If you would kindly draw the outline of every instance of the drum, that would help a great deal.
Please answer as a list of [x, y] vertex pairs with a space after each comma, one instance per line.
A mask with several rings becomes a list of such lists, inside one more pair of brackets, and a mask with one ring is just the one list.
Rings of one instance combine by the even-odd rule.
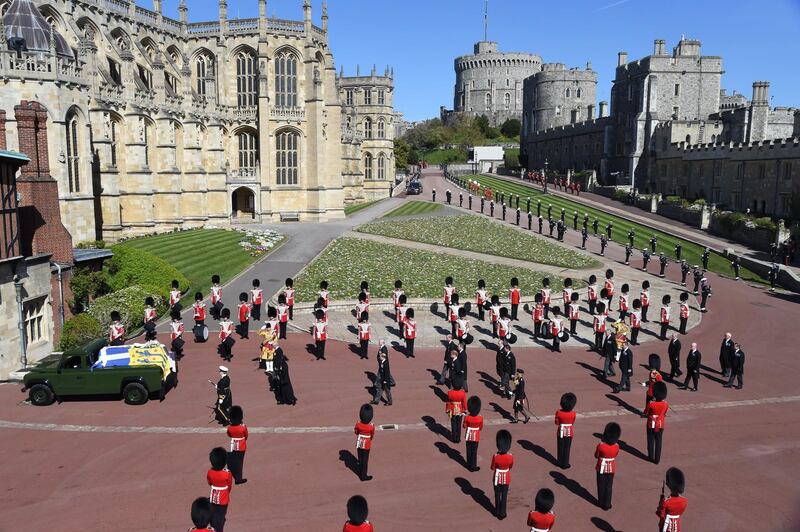
[[464, 342], [467, 345], [471, 345], [469, 344], [473, 343], [474, 339], [472, 335], [468, 333], [467, 335], [462, 338]]
[[485, 300], [487, 301], [484, 301], [482, 307], [483, 305], [484, 310], [488, 311], [490, 310], [492, 305], [490, 301], [489, 300]]
[[232, 348], [236, 341], [233, 337], [234, 336], [227, 336], [223, 342], [222, 342], [228, 349], [232, 349]]
[[509, 344], [515, 344], [517, 340], [517, 336], [513, 333], [511, 333], [507, 336], [507, 340]]
[[468, 315], [471, 311], [471, 308], [472, 304], [470, 301], [466, 301], [463, 306]]
[[177, 302], [171, 307], [172, 308], [169, 310], [174, 311], [182, 312], [183, 308], [181, 304], [178, 302]]
[[176, 338], [176, 339], [172, 341], [172, 347], [173, 351], [180, 351], [182, 350], [184, 345], [185, 345], [185, 341], [181, 338]]
[[195, 342], [199, 343], [203, 343], [207, 341], [209, 336], [209, 331], [207, 325], [196, 324], [193, 328], [194, 338], [195, 336]]
[[561, 342], [566, 342], [570, 339], [570, 335], [568, 331], [567, 330], [563, 330], [560, 335], [559, 338]]
[[552, 339], [552, 331], [551, 326], [549, 321], [543, 321], [541, 327], [541, 336], [544, 340], [548, 340]]

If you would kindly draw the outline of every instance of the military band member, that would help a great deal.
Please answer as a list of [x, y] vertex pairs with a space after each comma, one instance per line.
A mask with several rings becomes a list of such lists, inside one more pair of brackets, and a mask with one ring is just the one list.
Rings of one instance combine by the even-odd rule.
[[[268, 319], [264, 324], [256, 333], [262, 338], [260, 346], [261, 352], [259, 363], [259, 369], [264, 370], [268, 377], [271, 377], [274, 369], [274, 355], [277, 348], [277, 332], [276, 328], [277, 322], [275, 319]], [[270, 378], [270, 390], [274, 392], [274, 382]], [[271, 311], [275, 311], [274, 307], [268, 307], [268, 316]]]
[[220, 313], [224, 306], [222, 299], [222, 289], [220, 285], [220, 276], [215, 274], [216, 275], [212, 275], [212, 285], [210, 289], [211, 293], [211, 315], [213, 319], [219, 321], [220, 319]]
[[461, 439], [461, 431], [464, 413], [467, 407], [466, 403], [467, 399], [466, 395], [463, 389], [463, 381], [460, 375], [451, 379], [453, 388], [448, 391], [445, 412], [448, 416], [450, 420], [451, 436], [451, 441], [455, 443], [460, 443]]
[[646, 248], [642, 248], [642, 260], [643, 262], [642, 271], [647, 271], [648, 266], [650, 259], [650, 253]]
[[723, 386], [729, 388], [733, 386], [734, 379], [738, 380], [737, 381], [736, 389], [741, 389], [743, 386], [743, 377], [745, 361], [745, 354], [741, 347], [737, 342], [734, 346], [734, 351], [731, 358], [729, 381]]
[[562, 469], [570, 469], [570, 453], [573, 435], [573, 428], [576, 418], [576, 414], [574, 411], [577, 399], [574, 393], [569, 392], [562, 395], [560, 402], [560, 408], [555, 414], [554, 422], [557, 427], [557, 465]]
[[447, 309], [451, 303], [451, 298], [457, 291], [453, 283], [454, 282], [452, 277], [448, 276], [445, 280], [445, 284], [443, 290], [443, 303], [445, 307], [445, 311], [447, 315]]
[[563, 242], [565, 233], [567, 228], [565, 222], [560, 220], [557, 223], [557, 240]]
[[631, 255], [633, 251], [633, 249], [631, 245], [626, 243], [625, 248], [625, 259], [624, 263], [625, 265], [629, 265]]
[[369, 305], [367, 296], [364, 292], [360, 292], [358, 296], [358, 300], [355, 307], [354, 311], [354, 315], [358, 318], [365, 312], [369, 312]]
[[531, 199], [529, 195], [526, 199], [526, 211], [529, 213], [531, 213]]
[[574, 211], [573, 218], [573, 230], [577, 232], [578, 228], [579, 216], [577, 211]]
[[626, 283], [621, 286], [621, 292], [618, 303], [619, 317], [619, 321], [625, 321], [629, 311], [629, 285]]
[[450, 190], [448, 189], [446, 192], [446, 202], [449, 206], [451, 204], [452, 194]]
[[320, 297], [323, 301], [323, 304], [326, 309], [329, 305], [329, 299], [330, 295], [328, 282], [326, 280], [322, 280], [319, 285], [320, 289], [318, 293], [318, 300]]
[[576, 333], [576, 329], [579, 318], [580, 310], [579, 295], [577, 291], [573, 291], [570, 296], [571, 300], [568, 306], [568, 313], [570, 324], [570, 334], [575, 335]]
[[654, 394], [654, 384], [658, 382], [662, 382], [663, 378], [660, 372], [661, 364], [660, 356], [656, 354], [650, 354], [648, 358], [648, 381], [641, 383], [646, 389], [646, 401], [645, 406], [653, 400]]
[[586, 242], [588, 238], [588, 232], [586, 228], [585, 227], [581, 229], [581, 239], [582, 237], [581, 249], [586, 249]]
[[507, 514], [506, 510], [508, 493], [511, 480], [510, 471], [513, 467], [514, 462], [513, 455], [509, 452], [511, 447], [512, 437], [509, 431], [502, 429], [496, 435], [497, 454], [492, 457], [491, 466], [493, 473], [493, 481], [495, 500], [495, 513], [499, 520], [505, 519]]
[[243, 411], [240, 406], [236, 405], [231, 407], [230, 412], [230, 424], [227, 428], [227, 435], [231, 438], [230, 445], [230, 450], [228, 454], [227, 461], [229, 469], [233, 476], [235, 484], [243, 484], [247, 482], [247, 479], [243, 477], [243, 467], [245, 455], [247, 448], [247, 440], [249, 436], [247, 427], [243, 422]]
[[595, 335], [595, 348], [599, 354], [603, 352], [601, 351], [603, 340], [606, 330], [606, 320], [604, 315], [605, 309], [605, 303], [601, 302], [596, 304], [595, 309], [597, 312], [593, 317], [593, 328]]
[[659, 258], [660, 267], [659, 276], [662, 278], [666, 277], [665, 276], [665, 272], [668, 265], [668, 258], [663, 254], [665, 253], [661, 252]]
[[293, 310], [295, 299], [295, 290], [293, 286], [293, 279], [288, 277], [285, 281], [285, 286], [283, 289], [283, 293], [285, 296], [285, 303], [288, 308], [288, 320], [293, 320]]
[[360, 408], [359, 419], [354, 428], [354, 432], [357, 438], [356, 444], [359, 466], [359, 477], [361, 481], [368, 481], [372, 479], [372, 476], [368, 475], [368, 466], [371, 444], [375, 434], [375, 426], [372, 422], [374, 414], [373, 408], [371, 404], [363, 404]]
[[108, 345], [113, 346], [119, 346], [124, 344], [125, 328], [121, 321], [121, 317], [119, 311], [111, 311], [110, 316], [112, 322], [109, 328]]
[[181, 320], [181, 316], [180, 311], [174, 310], [171, 313], [170, 331], [171, 349], [174, 353], [177, 359], [183, 358], [183, 348], [185, 341], [183, 338], [183, 334], [185, 330], [185, 327]]
[[373, 525], [367, 520], [368, 514], [368, 505], [366, 499], [360, 495], [355, 495], [348, 500], [347, 507], [348, 520], [343, 527], [343, 532], [373, 532]]
[[534, 324], [534, 339], [538, 338], [542, 336], [542, 324], [544, 320], [544, 307], [542, 301], [542, 293], [537, 293], [534, 297], [534, 304], [532, 312], [532, 317]]
[[[692, 343], [691, 348], [688, 354], [686, 363], [687, 371], [686, 379], [681, 387], [683, 389], [690, 389], [695, 392], [698, 390], [698, 386], [701, 362], [702, 362], [702, 356], [697, 347], [697, 343]], [[690, 379], [693, 384], [693, 387], [689, 388]]]
[[700, 308], [701, 312], [707, 312], [707, 301], [712, 292], [710, 284], [707, 278], [704, 275], [700, 282], [700, 287], [701, 297]]
[[528, 230], [532, 230], [532, 225], [533, 215], [529, 210], [527, 214], [528, 224]]
[[154, 298], [150, 296], [145, 298], [144, 319], [145, 341], [151, 341], [156, 339], [156, 327], [157, 311], [156, 313]]
[[680, 322], [679, 331], [680, 333], [685, 335], [688, 321], [690, 314], [690, 308], [688, 302], [689, 294], [686, 292], [682, 292], [679, 297], [680, 302], [679, 305], [679, 318]]
[[642, 287], [640, 293], [640, 299], [642, 307], [642, 322], [647, 323], [648, 321], [647, 313], [649, 309], [650, 303], [650, 295], [649, 291], [650, 287], [650, 284], [648, 280], [644, 280], [642, 283]]
[[660, 322], [661, 330], [659, 338], [662, 340], [666, 340], [666, 335], [669, 328], [670, 319], [670, 315], [671, 309], [670, 310], [671, 297], [668, 295], [664, 295], [662, 299], [662, 306], [660, 312]]
[[220, 323], [219, 321], [220, 330], [218, 336], [220, 343], [218, 347], [218, 352], [223, 359], [229, 361], [233, 358], [232, 349], [236, 339], [233, 338], [234, 330], [234, 325], [230, 318], [230, 310], [224, 307], [220, 313]]
[[436, 201], [436, 190], [434, 187], [432, 190], [432, 202], [435, 203]]
[[644, 415], [646, 419], [646, 431], [648, 455], [649, 460], [655, 464], [660, 462], [662, 446], [663, 431], [665, 427], [665, 418], [669, 407], [666, 401], [667, 393], [667, 385], [662, 381], [657, 381], [652, 385], [653, 393], [652, 400], [645, 406]]
[[176, 280], [172, 280], [171, 285], [171, 290], [169, 296], [169, 305], [171, 310], [174, 309], [179, 311], [183, 310], [179, 304], [180, 299], [183, 295], [179, 287], [179, 282]]
[[710, 250], [707, 246], [704, 250], [703, 254], [701, 256], [701, 260], [704, 272], [708, 270], [708, 263], [710, 255]]
[[650, 246], [650, 250], [652, 254], [656, 254], [657, 248], [657, 238], [654, 234], [649, 241]]
[[588, 213], [584, 213], [583, 220], [583, 228], [587, 230], [588, 232], [589, 219], [589, 215]]
[[528, 514], [527, 522], [527, 526], [531, 527], [531, 532], [550, 532], [555, 522], [555, 516], [551, 511], [554, 505], [554, 495], [551, 489], [543, 488], [538, 491], [535, 497], [534, 504], [534, 510]]
[[703, 277], [703, 274], [698, 265], [693, 266], [693, 279], [694, 283], [693, 294], [698, 296], [699, 292], [699, 288], [700, 282]]
[[193, 305], [193, 319], [195, 323], [195, 327], [199, 326], [201, 327], [205, 326], [206, 312], [206, 306], [201, 292], [196, 292], [195, 297], [195, 301]]
[[505, 340], [509, 338], [511, 333], [511, 322], [509, 318], [509, 313], [507, 307], [501, 307], [499, 313], [499, 317], [497, 321], [497, 332], [498, 336], [501, 341]]
[[628, 236], [629, 245], [632, 249], [634, 246], [635, 232], [633, 228], [632, 227], [629, 231], [627, 236]]
[[531, 418], [526, 412], [526, 408], [528, 400], [525, 390], [524, 370], [518, 368], [511, 382], [513, 386], [513, 408], [514, 418], [510, 423], [518, 423], [519, 414], [522, 414], [524, 418], [522, 423], [527, 424]]
[[777, 283], [778, 277], [780, 271], [780, 267], [776, 263], [772, 263], [768, 274], [768, 278], [770, 285], [770, 292], [775, 292], [775, 287]]
[[506, 220], [506, 210], [507, 208], [505, 203], [503, 203], [501, 209], [503, 222], [504, 221]]
[[450, 298], [450, 304], [447, 310], [448, 318], [451, 325], [451, 334], [456, 338], [458, 338], [457, 331], [457, 322], [459, 317], [459, 313], [462, 309], [459, 303], [459, 297], [457, 293], [453, 293]]
[[677, 334], [673, 334], [668, 346], [668, 355], [670, 362], [670, 370], [669, 379], [673, 381], [676, 376], [680, 376], [684, 373], [680, 369], [680, 361], [681, 343]]
[[318, 309], [315, 314], [316, 321], [312, 325], [312, 333], [316, 348], [315, 353], [316, 360], [325, 360], [325, 346], [327, 338], [327, 324], [324, 319], [324, 313], [322, 309]]
[[483, 214], [484, 214], [485, 202], [485, 198], [482, 196], [481, 195], [480, 202], [480, 213]]
[[630, 379], [633, 373], [633, 354], [626, 341], [624, 342], [618, 351], [617, 356], [621, 377], [619, 385], [613, 390], [615, 394], [624, 391], [630, 391]]
[[597, 445], [596, 450], [594, 455], [597, 460], [595, 468], [596, 472], [598, 499], [599, 507], [606, 511], [612, 509], [613, 482], [616, 471], [616, 459], [619, 453], [619, 446], [618, 442], [621, 435], [621, 427], [615, 422], [611, 422], [606, 425], [601, 442]]
[[681, 272], [681, 286], [686, 286], [686, 282], [688, 274], [690, 270], [690, 268], [685, 258], [681, 262], [680, 266]]
[[552, 219], [552, 204], [548, 203], [547, 211], [547, 217], [548, 219]]
[[470, 192], [468, 195], [468, 210], [472, 211], [473, 197], [473, 196]]
[[612, 240], [612, 233], [613, 225], [610, 221], [606, 226], [605, 231], [606, 229], [606, 235], [608, 240]]
[[357, 324], [357, 329], [359, 341], [359, 354], [361, 359], [367, 359], [370, 340], [371, 328], [369, 321], [369, 316], [368, 312], [362, 312], [359, 317], [359, 321]]
[[398, 323], [402, 326], [406, 319], [407, 319], [408, 313], [411, 309], [407, 304], [407, 298], [406, 294], [401, 294], [399, 297], [399, 305], [396, 310], [397, 310], [397, 315]]
[[521, 297], [521, 292], [519, 286], [519, 282], [516, 276], [511, 279], [511, 286], [509, 291], [509, 295], [511, 310], [511, 317], [510, 315], [512, 321], [517, 321], [518, 311], [519, 306]]
[[488, 301], [489, 297], [486, 289], [486, 285], [484, 279], [478, 279], [478, 286], [475, 293], [476, 301], [476, 305], [478, 312], [478, 317], [480, 321], [484, 321], [485, 317], [484, 310], [484, 305], [486, 301]]
[[552, 218], [548, 218], [549, 228], [549, 235], [552, 239], [553, 236], [553, 232], [556, 226], [556, 221]]
[[566, 216], [565, 208], [562, 207], [560, 213], [560, 220], [562, 223], [565, 222], [565, 214]]
[[598, 297], [597, 284], [597, 278], [593, 273], [589, 278], [587, 286], [587, 297], [589, 312], [593, 316], [595, 313], [595, 309]]
[[227, 460], [227, 453], [225, 449], [221, 447], [215, 447], [210, 453], [209, 458], [211, 466], [207, 473], [207, 482], [211, 490], [209, 499], [211, 506], [211, 518], [210, 522], [211, 526], [215, 532], [224, 532], [224, 527], [226, 520], [226, 515], [233, 483], [233, 477], [230, 471], [226, 468]]
[[498, 335], [498, 322], [500, 318], [501, 307], [500, 303], [499, 296], [495, 295], [492, 295], [490, 301], [491, 304], [489, 309], [490, 315], [490, 319], [492, 323], [492, 337], [497, 339]]
[[484, 423], [483, 418], [480, 414], [481, 406], [481, 402], [480, 398], [476, 396], [472, 396], [467, 401], [467, 407], [468, 415], [464, 416], [463, 425], [463, 429], [465, 429], [466, 455], [467, 468], [471, 473], [481, 470], [477, 465], [477, 455], [481, 432]]
[[242, 292], [239, 297], [238, 312], [239, 325], [238, 328], [238, 333], [241, 339], [249, 339], [249, 328], [250, 312], [251, 308], [248, 302], [248, 296], [246, 292]]
[[278, 323], [279, 335], [279, 339], [286, 339], [286, 335], [289, 317], [289, 310], [290, 308], [287, 303], [287, 295], [283, 293], [278, 295], [278, 303], [276, 308]]
[[593, 234], [595, 236], [599, 235], [598, 234], [599, 222], [596, 217], [592, 222]]
[[463, 193], [461, 192], [459, 192], [459, 207], [463, 207]]
[[544, 318], [548, 320], [551, 298], [551, 293], [550, 282], [549, 278], [545, 277], [542, 281], [542, 287], [540, 291], [542, 298], [542, 302], [544, 309]]
[[731, 266], [734, 272], [735, 276], [735, 280], [739, 280], [740, 268], [739, 257], [734, 255], [731, 264]]
[[675, 260], [679, 262], [681, 261], [681, 257], [682, 247], [680, 241], [677, 241], [674, 250], [675, 256]]
[[263, 301], [263, 293], [260, 287], [260, 279], [253, 279], [252, 284], [252, 288], [250, 292], [251, 307], [250, 314], [254, 321], [261, 321], [261, 312]]
[[544, 221], [542, 215], [538, 216], [538, 233], [541, 235], [543, 232], [543, 225]]
[[199, 497], [193, 501], [191, 508], [191, 519], [194, 526], [188, 532], [214, 532], [214, 528], [210, 528], [211, 518], [211, 505], [207, 497]]
[[611, 269], [607, 269], [605, 273], [605, 278], [604, 287], [607, 293], [606, 312], [610, 311], [610, 305], [613, 299], [615, 287], [614, 278], [614, 271]]
[[559, 307], [555, 306], [552, 310], [553, 317], [550, 319], [551, 333], [553, 340], [551, 350], [554, 352], [560, 352], [560, 346], [561, 336], [564, 331], [561, 311]]
[[414, 345], [417, 332], [417, 325], [414, 319], [414, 309], [408, 309], [405, 313], [405, 319], [402, 324], [403, 330], [403, 335], [406, 347], [406, 357], [413, 358], [415, 357], [414, 352]]
[[490, 217], [494, 217], [494, 201], [492, 198], [489, 203], [490, 213]]
[[218, 368], [220, 377], [216, 384], [209, 380], [209, 382], [216, 392], [217, 398], [214, 410], [216, 420], [225, 427], [230, 423], [230, 411], [232, 404], [232, 392], [231, 390], [229, 372], [227, 366], [219, 366]]
[[608, 243], [607, 239], [605, 235], [601, 235], [600, 240], [600, 255], [604, 257], [605, 249]]
[[641, 319], [642, 311], [642, 307], [640, 299], [634, 299], [632, 305], [633, 309], [629, 316], [631, 332], [630, 341], [631, 345], [638, 345], [638, 337], [641, 327], [642, 317]]
[[685, 478], [683, 473], [679, 468], [672, 467], [667, 470], [665, 482], [670, 491], [670, 496], [665, 498], [663, 486], [659, 504], [656, 512], [659, 518], [659, 532], [680, 532], [681, 528], [681, 518], [687, 507], [687, 499], [681, 496], [685, 489]]

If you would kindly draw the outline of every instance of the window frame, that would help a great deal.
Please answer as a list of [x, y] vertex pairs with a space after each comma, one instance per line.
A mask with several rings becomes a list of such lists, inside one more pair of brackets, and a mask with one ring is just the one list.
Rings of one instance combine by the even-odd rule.
[[275, 137], [276, 177], [276, 184], [282, 186], [296, 186], [299, 181], [300, 139], [300, 134], [293, 130], [289, 129], [284, 129], [277, 132]]
[[275, 56], [274, 78], [275, 106], [279, 108], [297, 108], [299, 99], [299, 57], [293, 52], [285, 49]]
[[47, 295], [36, 297], [23, 302], [23, 319], [25, 328], [26, 344], [31, 345], [38, 344], [49, 340], [49, 333], [47, 325], [46, 314], [47, 302], [48, 296]]

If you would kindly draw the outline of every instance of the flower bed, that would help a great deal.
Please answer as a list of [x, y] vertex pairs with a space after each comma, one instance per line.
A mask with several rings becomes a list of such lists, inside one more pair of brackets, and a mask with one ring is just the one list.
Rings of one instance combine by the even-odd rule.
[[257, 257], [265, 253], [275, 247], [283, 238], [281, 234], [272, 230], [247, 230], [238, 228], [233, 230], [242, 233], [243, 237], [239, 244], [242, 248], [249, 252], [252, 257]]
[[316, 300], [319, 281], [328, 280], [332, 300], [355, 300], [361, 281], [368, 280], [371, 294], [376, 298], [389, 298], [394, 288], [394, 280], [401, 279], [407, 295], [412, 298], [441, 298], [445, 277], [453, 276], [456, 287], [471, 300], [479, 278], [486, 280], [488, 291], [506, 296], [511, 277], [518, 277], [523, 294], [530, 294], [539, 289], [543, 277], [550, 277], [551, 285], [556, 293], [561, 291], [561, 278], [534, 271], [461, 258], [448, 255], [412, 249], [353, 238], [342, 238], [335, 241], [307, 267], [295, 280], [297, 302], [311, 302]]
[[[472, 215], [411, 219], [399, 222], [381, 221], [358, 226], [357, 231], [469, 251], [545, 264], [576, 268], [596, 267], [599, 263], [589, 256], [549, 242], [543, 238], [527, 234], [510, 227]], [[509, 209], [507, 216], [512, 217], [516, 216], [515, 210]], [[521, 223], [527, 224], [527, 215], [523, 213]]]

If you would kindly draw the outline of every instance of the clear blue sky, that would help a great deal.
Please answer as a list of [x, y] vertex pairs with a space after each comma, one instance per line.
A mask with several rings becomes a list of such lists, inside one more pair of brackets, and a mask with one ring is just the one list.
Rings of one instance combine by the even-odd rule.
[[[664, 38], [670, 51], [682, 34], [702, 41], [702, 53], [724, 57], [722, 87], [750, 95], [753, 80], [770, 80], [771, 105], [800, 107], [800, 37], [800, 0], [745, 1], [673, 0], [658, 2], [650, 0], [489, 0], [489, 39], [498, 41], [501, 50], [539, 53], [545, 61], [583, 67], [589, 60], [598, 74], [598, 99], [608, 99], [618, 51], [628, 51], [631, 61], [651, 53], [654, 39]], [[354, 74], [357, 62], [364, 73], [375, 63], [381, 73], [387, 63], [395, 69], [395, 107], [411, 121], [438, 116], [439, 105], [452, 106], [454, 77], [453, 58], [470, 53], [474, 42], [482, 40], [484, 0], [329, 0], [330, 43], [337, 68], [344, 64], [346, 74]], [[302, 20], [302, 0], [268, 0], [268, 16]], [[217, 19], [215, 0], [187, 0], [190, 21]], [[228, 0], [229, 18], [257, 16], [258, 0]], [[165, 0], [165, 14], [176, 17], [178, 0]], [[318, 26], [322, 0], [312, 0], [314, 21]], [[152, 0], [137, 0], [149, 9]]]

